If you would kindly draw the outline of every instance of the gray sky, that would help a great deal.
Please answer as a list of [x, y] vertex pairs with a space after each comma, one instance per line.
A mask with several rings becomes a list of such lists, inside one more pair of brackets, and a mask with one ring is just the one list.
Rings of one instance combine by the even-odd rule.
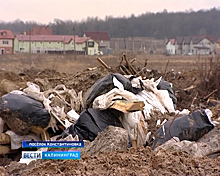
[[133, 14], [136, 16], [148, 12], [161, 12], [166, 9], [170, 12], [185, 11], [191, 9], [195, 11], [202, 9], [206, 10], [215, 7], [220, 9], [220, 0], [0, 0], [0, 21], [6, 21], [4, 22], [13, 21], [19, 19], [23, 21], [33, 21], [42, 23], [46, 24], [53, 21], [56, 18], [63, 20], [67, 20], [78, 21], [85, 20], [89, 17], [98, 17], [103, 19], [107, 16], [120, 17], [126, 16], [127, 17]]

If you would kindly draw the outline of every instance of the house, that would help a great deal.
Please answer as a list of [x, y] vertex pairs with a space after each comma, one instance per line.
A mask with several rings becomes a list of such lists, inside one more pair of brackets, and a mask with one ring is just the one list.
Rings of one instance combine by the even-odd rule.
[[13, 43], [14, 37], [13, 33], [9, 30], [0, 30], [0, 55], [7, 54], [13, 54]]
[[86, 33], [85, 31], [83, 36], [85, 37], [89, 37], [98, 42], [99, 44], [99, 51], [102, 51], [103, 54], [112, 54], [113, 52], [113, 51], [110, 47], [110, 38], [108, 32], [104, 31], [87, 31]]
[[216, 52], [219, 56], [220, 54], [220, 40], [219, 38], [216, 42]]
[[41, 26], [38, 28], [37, 28], [33, 26], [31, 31], [26, 31], [25, 34], [27, 35], [31, 35], [29, 34], [34, 35], [52, 35], [52, 29], [47, 26]]
[[167, 54], [171, 54], [171, 55], [175, 54], [175, 39], [171, 39], [167, 41], [166, 46], [166, 52]]
[[216, 50], [216, 45], [214, 37], [208, 36], [193, 36], [191, 40], [191, 46], [189, 50], [189, 52], [193, 54], [194, 55], [202, 54], [202, 55], [206, 54], [210, 54], [214, 52], [215, 54]]
[[[188, 54], [193, 55], [197, 55], [202, 54], [200, 55], [215, 53], [216, 51], [216, 43], [214, 37], [210, 36], [193, 36], [191, 37], [176, 37], [175, 39], [171, 39], [166, 43], [166, 47], [167, 53], [172, 54], [184, 55]], [[172, 51], [175, 45], [175, 52]], [[172, 40], [172, 45], [171, 43]], [[174, 45], [173, 43], [174, 41]], [[172, 52], [170, 52], [171, 50]]]
[[98, 43], [90, 38], [88, 37], [78, 37], [76, 34], [75, 36], [71, 35], [25, 35], [19, 34], [15, 36], [14, 43], [14, 52], [19, 53], [30, 53], [28, 52], [35, 53], [75, 53], [82, 54], [93, 55], [97, 54], [98, 50]]

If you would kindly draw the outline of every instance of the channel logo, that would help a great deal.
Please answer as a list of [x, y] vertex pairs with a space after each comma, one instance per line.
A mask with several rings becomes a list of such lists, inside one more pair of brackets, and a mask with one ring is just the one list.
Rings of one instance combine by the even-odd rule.
[[22, 159], [42, 159], [42, 151], [22, 151]]
[[48, 148], [46, 147], [53, 148], [83, 148], [84, 146], [84, 141], [22, 141], [22, 148]]
[[33, 159], [31, 160], [40, 159], [81, 159], [81, 152], [79, 151], [22, 151], [22, 159]]

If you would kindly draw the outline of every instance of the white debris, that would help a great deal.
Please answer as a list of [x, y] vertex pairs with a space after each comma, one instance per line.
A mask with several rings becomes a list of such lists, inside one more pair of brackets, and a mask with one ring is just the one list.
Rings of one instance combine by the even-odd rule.
[[71, 109], [73, 110], [71, 110], [67, 113], [67, 117], [71, 120], [69, 121], [75, 121], [79, 118], [79, 114], [77, 114], [75, 110]]

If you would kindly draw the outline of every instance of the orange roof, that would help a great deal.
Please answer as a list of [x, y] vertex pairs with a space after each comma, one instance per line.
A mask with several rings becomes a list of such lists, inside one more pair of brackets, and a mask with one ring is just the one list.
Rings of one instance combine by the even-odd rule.
[[0, 30], [0, 39], [14, 39], [14, 37], [13, 33], [9, 30]]

